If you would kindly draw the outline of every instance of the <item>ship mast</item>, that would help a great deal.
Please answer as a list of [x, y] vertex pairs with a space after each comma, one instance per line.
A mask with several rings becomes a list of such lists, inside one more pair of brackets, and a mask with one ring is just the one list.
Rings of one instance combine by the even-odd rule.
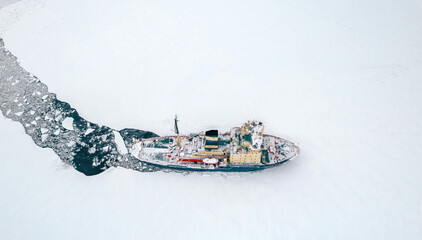
[[181, 146], [181, 142], [179, 132], [178, 126], [178, 122], [177, 115], [175, 115], [174, 124], [175, 131], [177, 135], [177, 143], [180, 148]]

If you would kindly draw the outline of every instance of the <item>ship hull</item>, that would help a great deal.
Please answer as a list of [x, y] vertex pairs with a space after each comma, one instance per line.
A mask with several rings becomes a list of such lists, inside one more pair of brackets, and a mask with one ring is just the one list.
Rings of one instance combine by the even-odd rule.
[[263, 130], [263, 125], [252, 122], [247, 124], [241, 128], [232, 128], [230, 132], [220, 134], [215, 130], [210, 130], [203, 133], [190, 134], [189, 136], [166, 136], [140, 140], [131, 146], [130, 151], [131, 155], [138, 159], [141, 164], [167, 169], [183, 171], [220, 172], [244, 172], [257, 171], [278, 166], [286, 162], [295, 158], [299, 153], [299, 148], [291, 142], [281, 138], [261, 133]]
[[155, 163], [147, 162], [149, 161], [139, 160], [143, 163], [151, 166], [164, 168], [174, 170], [188, 171], [209, 172], [248, 172], [262, 170], [275, 167], [280, 165], [288, 161], [293, 159], [294, 157], [285, 160], [277, 163], [265, 165], [229, 165], [225, 167], [195, 167], [195, 168], [187, 166], [177, 165], [164, 165]]

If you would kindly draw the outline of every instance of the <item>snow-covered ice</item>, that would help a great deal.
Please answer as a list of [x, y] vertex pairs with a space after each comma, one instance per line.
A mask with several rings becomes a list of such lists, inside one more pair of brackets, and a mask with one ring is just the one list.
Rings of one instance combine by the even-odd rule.
[[127, 147], [126, 147], [123, 139], [119, 132], [115, 131], [113, 131], [114, 137], [115, 137], [115, 141], [117, 145], [117, 148], [120, 153], [124, 154], [128, 153], [128, 151]]
[[172, 134], [172, 117], [178, 112], [180, 129], [184, 134], [213, 127], [224, 130], [250, 119], [262, 120], [266, 125], [266, 132], [299, 143], [302, 155], [278, 168], [253, 174], [227, 175], [208, 174], [142, 173], [121, 168], [110, 169], [94, 177], [86, 177], [61, 162], [52, 150], [37, 147], [19, 124], [2, 117], [0, 121], [0, 193], [0, 230], [3, 239], [140, 239], [420, 239], [422, 235], [422, 160], [422, 81], [422, 4], [416, 1], [313, 1], [309, 0], [287, 1], [140, 1], [24, 0], [0, 9], [0, 36], [25, 69], [35, 75], [63, 100], [71, 104], [82, 116], [90, 121], [117, 129], [129, 127], [149, 130], [162, 135]]
[[62, 122], [63, 127], [69, 130], [73, 130], [73, 123], [74, 119], [70, 117], [66, 117], [68, 118], [65, 118]]

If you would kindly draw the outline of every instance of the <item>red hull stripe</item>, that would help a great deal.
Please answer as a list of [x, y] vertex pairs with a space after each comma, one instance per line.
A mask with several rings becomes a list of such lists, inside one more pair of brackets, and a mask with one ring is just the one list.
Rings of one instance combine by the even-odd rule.
[[202, 159], [179, 159], [179, 161], [186, 162], [202, 162]]

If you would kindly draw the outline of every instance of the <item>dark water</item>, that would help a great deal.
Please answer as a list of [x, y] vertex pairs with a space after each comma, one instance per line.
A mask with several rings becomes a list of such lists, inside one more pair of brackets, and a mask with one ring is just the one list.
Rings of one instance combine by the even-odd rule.
[[[125, 129], [117, 131], [108, 127], [90, 122], [81, 117], [76, 110], [67, 103], [57, 99], [55, 94], [48, 92], [48, 88], [40, 80], [23, 69], [19, 64], [16, 57], [11, 54], [4, 46], [4, 42], [0, 38], [0, 109], [5, 117], [21, 123], [24, 127], [26, 132], [39, 147], [53, 149], [58, 156], [66, 163], [85, 175], [96, 175], [111, 167], [119, 166], [140, 171], [155, 171], [160, 169], [144, 165], [127, 153], [119, 152], [115, 139], [115, 134], [121, 134], [127, 148], [131, 147], [133, 140], [158, 136], [154, 132], [132, 129]], [[73, 121], [70, 127], [63, 123], [66, 118], [67, 123]]]

